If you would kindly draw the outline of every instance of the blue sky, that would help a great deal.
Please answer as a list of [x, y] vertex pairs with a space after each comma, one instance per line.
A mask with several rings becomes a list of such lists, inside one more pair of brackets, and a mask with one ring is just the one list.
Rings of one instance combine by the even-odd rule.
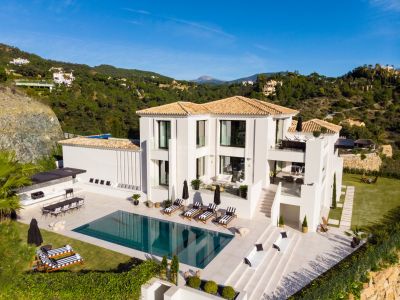
[[330, 76], [340, 75], [359, 65], [376, 63], [400, 65], [400, 0], [343, 0], [329, 1], [325, 0], [249, 1], [151, 1], [37, 0], [2, 0], [0, 6], [0, 42], [13, 45], [47, 58], [91, 65], [108, 64], [126, 68], [149, 70], [180, 79], [193, 79], [204, 74], [227, 80], [263, 72], [294, 70], [307, 74], [314, 71]]

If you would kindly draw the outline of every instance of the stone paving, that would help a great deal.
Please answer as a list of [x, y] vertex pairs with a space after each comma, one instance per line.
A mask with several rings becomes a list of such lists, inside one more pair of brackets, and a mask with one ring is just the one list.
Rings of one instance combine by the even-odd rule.
[[353, 204], [355, 188], [354, 186], [348, 186], [346, 192], [341, 219], [340, 224], [340, 228], [343, 230], [349, 230], [351, 226], [352, 212], [353, 208]]

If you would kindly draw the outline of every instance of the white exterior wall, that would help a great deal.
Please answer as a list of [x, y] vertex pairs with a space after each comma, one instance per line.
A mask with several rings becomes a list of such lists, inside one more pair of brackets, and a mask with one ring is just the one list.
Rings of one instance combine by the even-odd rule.
[[113, 149], [90, 148], [81, 146], [75, 146], [63, 145], [63, 154], [64, 166], [67, 167], [82, 169], [86, 170], [86, 173], [79, 175], [79, 179], [88, 183], [90, 178], [98, 179], [107, 181], [108, 179], [114, 187], [119, 183], [133, 185], [138, 187], [142, 186], [141, 182], [142, 176], [140, 171], [141, 161], [140, 151], [132, 151]]

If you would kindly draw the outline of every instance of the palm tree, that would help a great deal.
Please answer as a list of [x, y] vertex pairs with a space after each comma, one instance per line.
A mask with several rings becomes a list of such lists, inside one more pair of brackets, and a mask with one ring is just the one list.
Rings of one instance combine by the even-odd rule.
[[13, 153], [1, 151], [0, 154], [0, 220], [11, 214], [11, 213], [20, 209], [20, 204], [18, 196], [16, 194], [16, 190], [21, 187], [30, 184], [30, 180], [29, 176], [35, 168], [32, 164], [22, 164], [17, 161]]

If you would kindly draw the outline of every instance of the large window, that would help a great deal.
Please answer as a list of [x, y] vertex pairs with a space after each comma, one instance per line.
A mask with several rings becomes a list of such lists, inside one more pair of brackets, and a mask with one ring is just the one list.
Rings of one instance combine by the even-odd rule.
[[227, 121], [223, 120], [225, 121], [220, 121], [220, 142], [221, 146], [240, 147], [245, 147], [245, 142], [246, 122], [244, 121]]
[[240, 157], [220, 156], [220, 174], [232, 175], [232, 181], [234, 182], [244, 180], [245, 172], [245, 163], [244, 158]]
[[159, 148], [162, 149], [168, 149], [168, 142], [171, 136], [170, 123], [170, 121], [158, 121], [159, 137]]
[[196, 178], [199, 178], [205, 175], [205, 157], [201, 157], [196, 159]]
[[159, 163], [159, 185], [164, 185], [168, 186], [169, 182], [169, 162], [160, 160]]
[[205, 127], [206, 121], [202, 120], [203, 121], [197, 121], [196, 126], [196, 143], [197, 147], [201, 147], [205, 146]]

